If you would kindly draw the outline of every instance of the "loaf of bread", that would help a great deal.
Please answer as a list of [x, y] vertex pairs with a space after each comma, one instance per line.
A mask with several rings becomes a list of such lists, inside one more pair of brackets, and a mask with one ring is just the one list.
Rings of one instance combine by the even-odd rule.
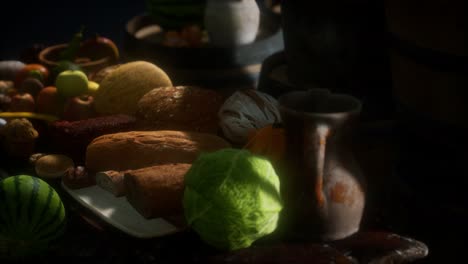
[[210, 152], [225, 148], [229, 148], [230, 144], [223, 139], [215, 135], [204, 133], [177, 131], [134, 131], [103, 135], [95, 139], [88, 145], [86, 155], [86, 167], [91, 171], [96, 172], [110, 170], [121, 171], [146, 167], [159, 164], [172, 163], [192, 163], [198, 157], [201, 152]]
[[177, 163], [179, 164], [168, 164], [153, 166], [136, 170], [126, 171], [124, 178], [124, 182], [126, 187], [127, 193], [126, 197], [129, 203], [144, 217], [148, 219], [175, 215], [183, 213], [182, 199], [184, 190], [184, 179], [185, 175], [192, 165], [190, 164]]
[[136, 126], [136, 118], [128, 115], [108, 115], [110, 116], [105, 116], [81, 120], [72, 122], [64, 121], [57, 121], [50, 124], [49, 129], [50, 141], [55, 151], [65, 154], [73, 159], [76, 163], [80, 163], [85, 160], [86, 148], [93, 139], [102, 135], [107, 134], [135, 130]]
[[224, 97], [217, 91], [203, 88], [188, 86], [180, 86], [174, 87], [163, 87], [154, 89], [144, 95], [138, 102], [136, 115], [139, 121], [141, 119], [144, 127], [153, 130], [175, 130], [192, 131], [216, 134], [219, 129], [218, 118], [217, 114], [224, 101]]

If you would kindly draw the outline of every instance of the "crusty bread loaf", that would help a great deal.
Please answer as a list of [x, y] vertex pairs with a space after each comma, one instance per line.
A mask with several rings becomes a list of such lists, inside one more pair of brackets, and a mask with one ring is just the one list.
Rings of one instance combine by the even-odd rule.
[[185, 175], [190, 168], [192, 164], [182, 164], [170, 164], [158, 165], [135, 170], [127, 171], [124, 176], [124, 181], [127, 192], [127, 200], [141, 215], [148, 219], [157, 217], [161, 217], [182, 214], [182, 200], [184, 189], [184, 179]]
[[224, 101], [224, 97], [218, 92], [213, 90], [190, 86], [178, 86], [174, 87], [163, 87], [154, 89], [144, 95], [138, 102], [136, 115], [143, 123], [144, 127], [155, 130], [177, 130], [203, 132], [217, 134], [219, 126], [217, 114]]
[[104, 135], [95, 139], [88, 145], [86, 155], [86, 166], [89, 170], [94, 172], [110, 170], [121, 171], [146, 167], [158, 164], [173, 163], [192, 163], [198, 156], [202, 152], [210, 152], [230, 147], [229, 143], [223, 139], [215, 135], [203, 133], [176, 131], [136, 131], [126, 132]]

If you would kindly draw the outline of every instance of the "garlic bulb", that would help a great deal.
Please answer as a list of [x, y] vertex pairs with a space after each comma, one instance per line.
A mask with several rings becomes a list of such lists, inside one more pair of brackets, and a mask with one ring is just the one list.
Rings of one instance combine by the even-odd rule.
[[226, 100], [218, 112], [218, 116], [220, 120], [220, 127], [221, 127], [225, 137], [235, 143], [241, 144], [245, 144], [248, 139], [249, 133], [270, 124], [282, 122], [278, 108], [278, 103], [275, 98], [269, 95], [252, 89], [237, 91]]

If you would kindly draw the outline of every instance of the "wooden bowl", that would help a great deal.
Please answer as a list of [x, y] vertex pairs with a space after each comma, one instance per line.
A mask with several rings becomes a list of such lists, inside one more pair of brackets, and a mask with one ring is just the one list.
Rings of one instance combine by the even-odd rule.
[[[87, 74], [90, 74], [108, 66], [112, 65], [114, 63], [114, 59], [109, 56], [101, 58], [94, 60], [88, 59], [92, 56], [87, 56], [87, 54], [78, 54], [78, 58], [73, 62], [82, 68]], [[59, 56], [62, 51], [65, 50], [68, 44], [60, 44], [52, 46], [46, 48], [39, 53], [39, 62], [47, 67], [51, 69], [58, 65], [60, 61]]]

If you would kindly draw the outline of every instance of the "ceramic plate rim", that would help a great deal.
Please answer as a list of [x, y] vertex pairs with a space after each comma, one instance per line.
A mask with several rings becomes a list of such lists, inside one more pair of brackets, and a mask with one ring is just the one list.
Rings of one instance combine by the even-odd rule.
[[[138, 232], [129, 228], [118, 221], [111, 219], [102, 212], [91, 203], [84, 200], [77, 191], [85, 189], [96, 189], [96, 197], [109, 194], [110, 196], [114, 196], [96, 185], [78, 189], [71, 189], [66, 186], [62, 180], [61, 184], [62, 188], [76, 201], [82, 206], [92, 211], [92, 213], [108, 224], [118, 229], [131, 236], [139, 238], [151, 238], [164, 236], [173, 234], [181, 231], [181, 229], [176, 227], [176, 226], [166, 220], [162, 218], [146, 219], [142, 216], [135, 210], [136, 214], [140, 217], [142, 222], [152, 222], [157, 221], [164, 225], [168, 226], [168, 231], [164, 232], [160, 232], [157, 234], [150, 234], [146, 235]], [[117, 200], [117, 199], [121, 198], [125, 199], [125, 197], [112, 197]], [[127, 203], [127, 201], [123, 201]]]

